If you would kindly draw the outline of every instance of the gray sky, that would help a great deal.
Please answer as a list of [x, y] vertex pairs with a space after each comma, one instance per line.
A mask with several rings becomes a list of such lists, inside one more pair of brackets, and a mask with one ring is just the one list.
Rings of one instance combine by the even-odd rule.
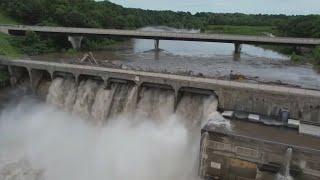
[[235, 12], [255, 14], [260, 14], [258, 13], [267, 14], [320, 14], [320, 0], [109, 0], [112, 2], [128, 7], [158, 10], [189, 11], [193, 13], [198, 12]]

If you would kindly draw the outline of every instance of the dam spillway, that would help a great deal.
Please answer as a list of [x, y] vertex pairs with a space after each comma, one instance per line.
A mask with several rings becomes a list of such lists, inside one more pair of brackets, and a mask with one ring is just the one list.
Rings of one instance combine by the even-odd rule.
[[[270, 116], [277, 119], [285, 116], [282, 115], [288, 113], [287, 118], [294, 119], [314, 123], [320, 123], [320, 91], [293, 87], [259, 84], [244, 82], [224, 80], [220, 80], [203, 77], [199, 77], [162, 73], [158, 73], [112, 68], [93, 66], [75, 64], [59, 63], [29, 60], [9, 60], [0, 58], [0, 64], [9, 70], [12, 82], [19, 80], [22, 76], [29, 77], [33, 88], [36, 89], [40, 80], [44, 75], [50, 79], [58, 77], [70, 77], [74, 78], [77, 84], [84, 78], [88, 77], [101, 80], [108, 89], [112, 82], [130, 83], [135, 85], [140, 89], [144, 84], [159, 86], [173, 90], [175, 94], [175, 100], [178, 100], [182, 92], [189, 91], [199, 93], [211, 94], [214, 93], [219, 101], [218, 106], [219, 110], [230, 111], [228, 110], [262, 115], [263, 116]], [[178, 101], [174, 101], [176, 107]]]
[[[57, 77], [52, 81], [43, 80], [39, 84], [37, 92], [46, 101], [41, 103], [23, 99], [13, 107], [3, 110], [0, 117], [0, 178], [23, 178], [27, 180], [47, 180], [60, 179], [67, 176], [71, 179], [93, 179], [97, 178], [116, 179], [130, 178], [135, 180], [146, 179], [188, 179], [193, 180], [198, 179], [197, 170], [199, 143], [201, 124], [205, 124], [208, 119], [222, 118], [217, 111], [217, 99], [212, 95], [199, 94], [188, 92], [182, 93], [177, 108], [174, 104], [175, 98], [173, 90], [151, 86], [144, 86], [139, 89], [133, 84], [112, 83], [107, 89], [101, 81], [88, 78], [76, 83], [74, 79]], [[18, 86], [23, 87], [29, 83], [27, 79]], [[79, 168], [85, 168], [84, 172], [79, 172]]]
[[199, 94], [188, 92], [183, 93], [179, 99], [176, 109], [174, 104], [175, 100], [174, 91], [167, 89], [163, 89], [155, 87], [146, 86], [139, 89], [135, 86], [131, 84], [112, 83], [109, 89], [106, 88], [103, 83], [91, 79], [83, 80], [77, 85], [74, 80], [69, 78], [55, 78], [52, 82], [48, 90], [46, 98], [47, 103], [55, 105], [57, 107], [69, 112], [79, 115], [84, 118], [89, 119], [93, 119], [97, 124], [102, 124], [109, 119], [114, 119], [121, 115], [133, 117], [137, 116], [141, 118], [150, 119], [157, 121], [166, 120], [173, 114], [178, 114], [183, 120], [186, 125], [190, 127], [201, 127], [201, 121], [205, 121], [204, 118], [208, 120], [212, 114], [210, 111], [216, 112], [218, 103], [214, 94], [211, 95]]

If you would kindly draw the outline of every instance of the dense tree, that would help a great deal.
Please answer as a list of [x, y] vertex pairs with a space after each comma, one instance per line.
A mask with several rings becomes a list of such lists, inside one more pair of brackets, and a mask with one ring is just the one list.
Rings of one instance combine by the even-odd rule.
[[307, 16], [303, 16], [295, 17], [295, 18], [291, 20], [278, 25], [278, 29], [285, 35], [287, 36], [304, 37], [311, 37], [320, 38], [320, 16], [318, 15], [311, 15]]
[[[320, 16], [316, 15], [306, 16], [267, 15], [260, 14], [252, 15], [237, 13], [200, 13], [192, 14], [188, 12], [160, 11], [138, 9], [136, 8], [125, 8], [116, 4], [106, 1], [82, 0], [0, 0], [0, 10], [23, 24], [36, 25], [63, 26], [84, 27], [134, 29], [146, 26], [160, 25], [190, 29], [195, 28], [203, 30], [209, 25], [219, 25], [264, 26], [273, 26], [277, 27], [281, 35], [303, 37], [320, 37]], [[41, 35], [39, 40], [36, 44], [44, 44], [51, 45], [56, 48], [67, 48], [64, 37], [55, 36], [54, 38]], [[87, 46], [94, 45], [96, 47], [98, 43], [107, 44], [110, 42], [101, 42], [94, 38], [88, 41]]]
[[149, 25], [168, 25], [176, 27], [191, 28], [198, 28], [204, 24], [199, 19], [191, 14], [192, 13], [167, 11], [156, 11], [128, 8], [123, 8], [123, 7], [112, 3], [108, 1], [96, 2], [93, 0], [27, 0], [23, 1], [19, 0], [15, 0], [5, 1], [1, 0], [0, 6], [4, 10], [11, 16], [24, 23], [33, 25], [40, 24], [53, 24], [65, 26], [88, 27], [119, 28], [126, 28], [131, 29]]
[[116, 28], [125, 29], [133, 29], [145, 26], [154, 25], [163, 25], [181, 28], [203, 28], [208, 25], [230, 25], [253, 26], [276, 26], [283, 35], [303, 37], [320, 37], [320, 17], [316, 15], [306, 16], [267, 15], [259, 14], [252, 15], [237, 13], [197, 13], [194, 15], [188, 12], [158, 11], [137, 9], [133, 8], [125, 8], [108, 1], [80, 0], [9, 0], [11, 1], [0, 0], [0, 8], [7, 12], [10, 16], [26, 24], [55, 25], [67, 26], [86, 27]]

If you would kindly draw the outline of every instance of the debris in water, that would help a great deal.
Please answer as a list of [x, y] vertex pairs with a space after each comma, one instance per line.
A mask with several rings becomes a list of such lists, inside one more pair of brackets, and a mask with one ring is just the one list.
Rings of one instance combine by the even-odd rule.
[[88, 52], [90, 53], [85, 53], [82, 59], [80, 59], [80, 62], [83, 63], [86, 61], [90, 63], [90, 64], [94, 64], [97, 65], [98, 63], [98, 62], [93, 55], [92, 52]]

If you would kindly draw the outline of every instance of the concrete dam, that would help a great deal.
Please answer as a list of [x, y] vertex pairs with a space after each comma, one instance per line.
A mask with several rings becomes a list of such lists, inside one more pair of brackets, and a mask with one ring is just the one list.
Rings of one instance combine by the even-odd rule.
[[[29, 163], [19, 159], [1, 168], [0, 158], [0, 178], [7, 174], [14, 174], [16, 169], [34, 179], [52, 179], [64, 177], [67, 173], [73, 179], [139, 179], [195, 180], [200, 179], [275, 179], [288, 179], [299, 177], [312, 180], [320, 176], [319, 162], [320, 146], [318, 139], [320, 92], [316, 90], [211, 79], [203, 77], [196, 77], [170, 74], [146, 72], [73, 64], [67, 64], [28, 60], [11, 60], [1, 59], [0, 63], [3, 69], [7, 69], [12, 86], [28, 85], [33, 92], [44, 99], [47, 103], [81, 118], [90, 128], [82, 124], [77, 119], [41, 104], [19, 104], [17, 109], [26, 113], [24, 120], [6, 122], [4, 128], [15, 126], [21, 127], [16, 139], [20, 138], [30, 146], [12, 144], [16, 149], [27, 150], [27, 157], [35, 162], [31, 169]], [[12, 130], [3, 129], [0, 122], [0, 140], [0, 144], [8, 142], [6, 131]], [[259, 116], [255, 123], [238, 120]], [[20, 111], [9, 111], [4, 118], [9, 119]], [[292, 122], [298, 122], [299, 134], [295, 129]], [[78, 160], [88, 156], [87, 164]], [[4, 153], [11, 154], [10, 147], [9, 150], [4, 149]], [[78, 167], [70, 170], [66, 165]], [[30, 147], [37, 150], [29, 153]], [[78, 168], [82, 168], [86, 171], [79, 172]], [[266, 127], [261, 122], [271, 125]], [[37, 112], [31, 109], [35, 107]], [[24, 122], [29, 120], [31, 124]]]
[[203, 77], [193, 77], [178, 75], [137, 71], [80, 65], [26, 60], [9, 60], [1, 59], [0, 64], [7, 66], [13, 83], [23, 76], [28, 76], [34, 89], [37, 86], [42, 76], [46, 75], [51, 80], [57, 77], [65, 76], [72, 77], [77, 84], [84, 78], [88, 78], [98, 79], [103, 83], [105, 87], [110, 87], [113, 81], [128, 84], [132, 84], [137, 88], [139, 92], [142, 87], [147, 86], [154, 86], [170, 90], [174, 92], [175, 107], [176, 107], [183, 92], [194, 92], [200, 94], [212, 95], [216, 96], [219, 102], [218, 106], [220, 110], [226, 111], [229, 110], [257, 114], [276, 118], [280, 118], [286, 114], [287, 118], [299, 120], [314, 123], [320, 123], [320, 91], [289, 87], [240, 82], [211, 79]]
[[[179, 103], [175, 104], [175, 91], [167, 86], [150, 84], [138, 86], [135, 82], [125, 77], [104, 81], [101, 75], [105, 78], [106, 72], [100, 72], [100, 77], [87, 74], [76, 78], [66, 71], [53, 72], [52, 80], [50, 73], [40, 67], [30, 71], [30, 77], [25, 65], [17, 66], [12, 64], [8, 66], [14, 86], [31, 86], [34, 93], [43, 98], [45, 102], [84, 120], [85, 125], [81, 124], [81, 120], [71, 118], [67, 115], [57, 114], [55, 109], [38, 109], [30, 115], [30, 121], [36, 126], [25, 126], [20, 130], [23, 141], [28, 142], [28, 137], [32, 137], [32, 146], [35, 151], [35, 161], [38, 166], [19, 159], [2, 167], [0, 158], [0, 179], [15, 175], [25, 176], [27, 180], [42, 179], [50, 180], [63, 178], [67, 174], [70, 179], [132, 179], [136, 180], [145, 179], [194, 180], [198, 179], [197, 168], [200, 128], [206, 124], [206, 119], [223, 118], [217, 111], [217, 100], [214, 94], [209, 92], [203, 93], [184, 91], [179, 93]], [[39, 106], [36, 104], [21, 105], [20, 109], [24, 109], [22, 124], [29, 120], [28, 109], [32, 106]], [[0, 122], [0, 144], [7, 142], [5, 131], [9, 131], [7, 125], [3, 129]], [[98, 160], [94, 158], [80, 164], [76, 163], [93, 150]], [[87, 169], [82, 173], [77, 170], [71, 171], [68, 166], [81, 167]], [[47, 155], [43, 151], [50, 141], [49, 149], [56, 149]], [[19, 127], [19, 123], [13, 119], [5, 123], [11, 123]], [[22, 150], [26, 148], [21, 143], [17, 149]], [[46, 132], [41, 137], [37, 136], [42, 130]], [[118, 161], [123, 162], [118, 165], [110, 164]], [[6, 153], [6, 148], [1, 152]], [[52, 170], [52, 165], [57, 167]], [[12, 151], [8, 151], [9, 157]], [[109, 75], [113, 78], [117, 77]], [[48, 123], [48, 127], [44, 124]]]

